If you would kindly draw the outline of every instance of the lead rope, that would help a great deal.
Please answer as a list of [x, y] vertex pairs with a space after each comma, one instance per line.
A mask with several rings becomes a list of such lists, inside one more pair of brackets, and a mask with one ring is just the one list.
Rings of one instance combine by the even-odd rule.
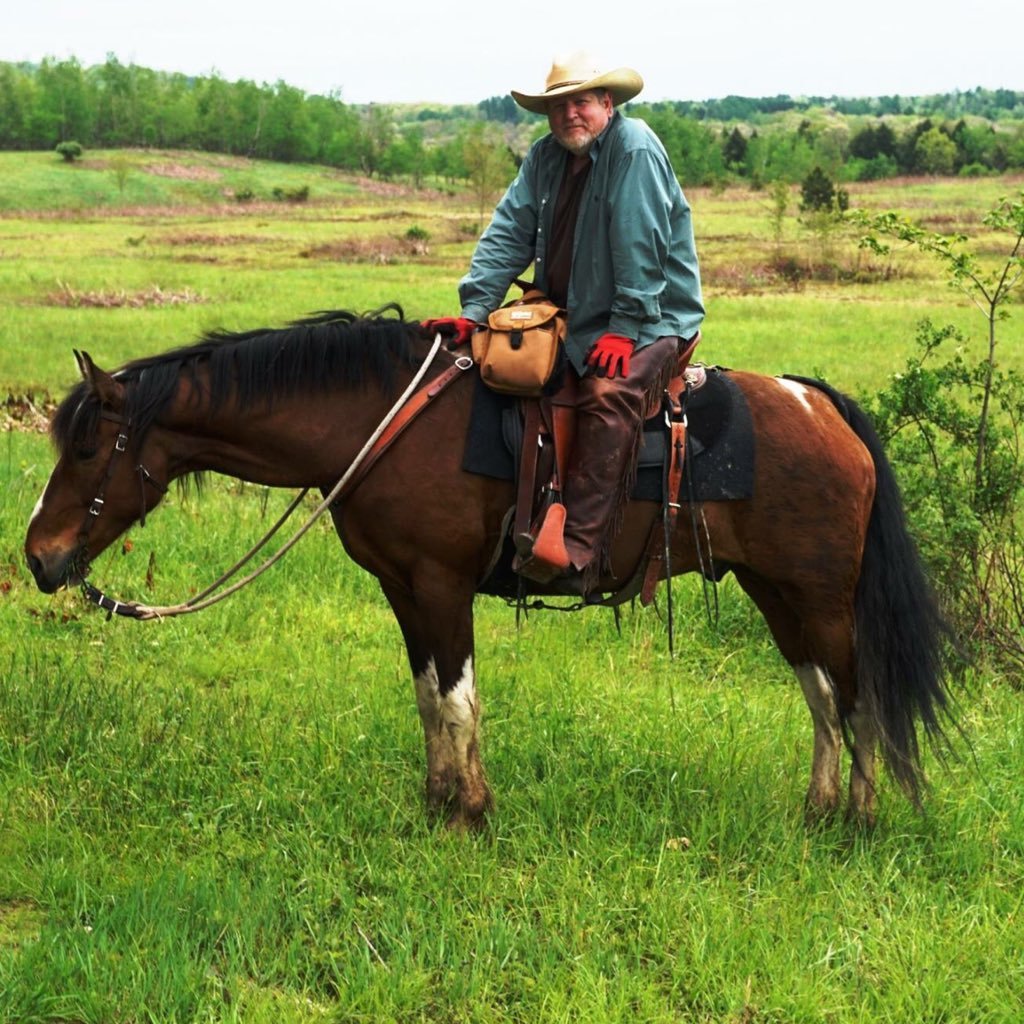
[[308, 488], [304, 489], [274, 526], [239, 562], [203, 591], [188, 600], [175, 605], [151, 606], [134, 602], [121, 602], [107, 596], [87, 581], [83, 581], [82, 588], [86, 598], [108, 612], [108, 618], [114, 614], [142, 620], [177, 616], [203, 610], [224, 599], [256, 579], [284, 556], [300, 540], [331, 505], [357, 471], [375, 444], [420, 384], [441, 346], [443, 336], [438, 332], [427, 356], [408, 386], [366, 442], [343, 476], [306, 521], [287, 542], [257, 568], [219, 593], [214, 593], [240, 571], [271, 538], [291, 515], [308, 492]]

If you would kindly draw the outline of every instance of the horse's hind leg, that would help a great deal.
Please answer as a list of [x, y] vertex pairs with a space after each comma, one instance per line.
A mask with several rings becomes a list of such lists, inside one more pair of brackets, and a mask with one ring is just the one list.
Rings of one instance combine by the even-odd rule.
[[787, 602], [778, 587], [742, 566], [736, 566], [734, 570], [737, 580], [761, 611], [783, 656], [791, 666], [799, 682], [812, 719], [814, 734], [812, 765], [805, 804], [808, 819], [812, 821], [833, 815], [837, 810], [841, 801], [840, 759], [842, 747], [842, 726], [836, 699], [836, 689], [826, 661], [820, 655], [818, 645], [809, 642], [813, 633]]
[[475, 683], [472, 626], [472, 594], [464, 603], [453, 602], [450, 590], [442, 600], [439, 591], [434, 600], [417, 600], [405, 590], [381, 584], [403, 632], [413, 676], [419, 713], [424, 732], [427, 765], [426, 794], [428, 809], [433, 814], [448, 813], [448, 824], [453, 827], [479, 827], [494, 803], [480, 760], [478, 732], [480, 706]]
[[849, 716], [848, 720], [853, 739], [852, 750], [853, 762], [851, 766], [847, 818], [867, 826], [873, 825], [875, 821], [876, 793], [875, 782], [875, 759], [878, 735], [873, 718], [862, 706], [862, 701], [858, 699], [856, 708]]

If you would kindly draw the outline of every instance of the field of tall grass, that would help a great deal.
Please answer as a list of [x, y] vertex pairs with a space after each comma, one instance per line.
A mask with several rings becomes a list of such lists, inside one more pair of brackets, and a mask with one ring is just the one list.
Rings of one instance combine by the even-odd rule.
[[[532, 613], [517, 631], [514, 611], [495, 599], [477, 600], [477, 664], [484, 711], [482, 751], [499, 807], [482, 836], [455, 835], [428, 824], [422, 802], [422, 734], [399, 632], [374, 580], [347, 561], [331, 531], [317, 528], [267, 577], [204, 614], [157, 623], [109, 622], [74, 593], [39, 595], [22, 561], [24, 529], [54, 460], [43, 430], [46, 410], [75, 377], [71, 348], [86, 349], [104, 367], [190, 341], [205, 329], [273, 326], [320, 308], [368, 310], [396, 300], [415, 318], [449, 313], [479, 225], [471, 201], [442, 187], [430, 192], [303, 169], [175, 153], [104, 153], [69, 168], [48, 153], [0, 155], [0, 418], [0, 874], [0, 1020], [23, 1022], [624, 1022], [1019, 1022], [1024, 1001], [1024, 712], [1019, 681], [977, 665], [958, 684], [960, 718], [969, 741], [947, 765], [927, 757], [931, 786], [920, 814], [882, 776], [878, 827], [866, 834], [837, 821], [808, 829], [802, 807], [813, 738], [804, 700], [751, 605], [728, 579], [720, 586], [718, 620], [709, 624], [698, 580], [675, 581], [677, 658], [669, 658], [665, 625], [655, 609], [625, 611], [618, 632], [609, 612]], [[957, 324], [981, 344], [983, 322], [924, 258], [905, 251], [876, 266], [846, 237], [815, 238], [797, 224], [796, 196], [777, 239], [761, 192], [690, 193], [708, 292], [703, 359], [740, 368], [822, 375], [847, 393], [870, 392], [901, 368], [921, 317]], [[115, 594], [162, 603], [180, 599], [225, 568], [265, 530], [292, 495], [217, 479], [201, 495], [177, 493], [94, 566], [93, 579]], [[872, 209], [899, 209], [946, 233], [961, 230], [994, 251], [980, 218], [1022, 182], [983, 179], [857, 185], [851, 202]], [[1005, 363], [1024, 367], [1019, 301], [1004, 329]], [[274, 199], [274, 191], [309, 186], [306, 203]]]

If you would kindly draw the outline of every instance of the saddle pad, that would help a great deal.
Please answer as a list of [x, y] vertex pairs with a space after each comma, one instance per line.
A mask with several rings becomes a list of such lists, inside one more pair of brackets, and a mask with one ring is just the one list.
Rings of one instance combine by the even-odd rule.
[[[754, 443], [751, 417], [745, 397], [726, 371], [719, 368], [708, 368], [706, 385], [691, 393], [686, 406], [688, 474], [683, 475], [681, 500], [711, 501], [738, 500], [753, 496]], [[491, 391], [477, 378], [462, 467], [466, 472], [513, 482], [522, 438], [522, 427], [516, 399]], [[633, 498], [640, 500], [662, 500], [663, 462], [667, 433], [663, 413], [646, 422]]]

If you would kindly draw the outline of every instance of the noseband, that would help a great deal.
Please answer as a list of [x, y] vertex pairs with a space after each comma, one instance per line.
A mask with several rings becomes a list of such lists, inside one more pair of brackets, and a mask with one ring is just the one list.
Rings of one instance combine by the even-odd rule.
[[[106, 471], [98, 490], [89, 507], [78, 535], [79, 542], [84, 544], [90, 532], [104, 509], [106, 491], [114, 475], [120, 456], [128, 450], [128, 430], [132, 420], [117, 413], [103, 409], [100, 414], [101, 418], [120, 425], [123, 429], [118, 432], [107, 465]], [[167, 493], [167, 487], [157, 481], [141, 462], [134, 467], [139, 479], [140, 499], [140, 524], [144, 527], [146, 520], [145, 488], [148, 483], [162, 495]]]

